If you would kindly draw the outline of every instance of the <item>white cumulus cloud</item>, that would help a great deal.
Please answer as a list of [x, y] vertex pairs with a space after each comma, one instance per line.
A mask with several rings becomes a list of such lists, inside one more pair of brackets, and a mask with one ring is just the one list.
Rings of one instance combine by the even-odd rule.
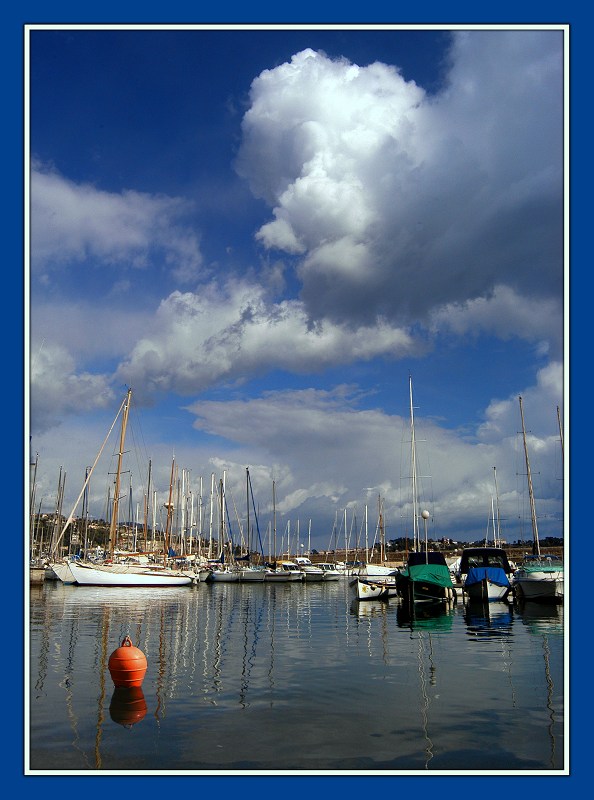
[[363, 67], [307, 49], [293, 56], [291, 61], [261, 73], [251, 84], [250, 107], [243, 118], [243, 138], [235, 167], [257, 196], [266, 199], [273, 217], [255, 234], [263, 246], [295, 255], [307, 313], [314, 319], [374, 319], [378, 314], [397, 322], [423, 317], [442, 306], [488, 296], [498, 284], [508, 286], [522, 295], [559, 296], [563, 271], [563, 57], [560, 31], [462, 31], [453, 35], [447, 80], [441, 91], [431, 97], [391, 66], [377, 62]]

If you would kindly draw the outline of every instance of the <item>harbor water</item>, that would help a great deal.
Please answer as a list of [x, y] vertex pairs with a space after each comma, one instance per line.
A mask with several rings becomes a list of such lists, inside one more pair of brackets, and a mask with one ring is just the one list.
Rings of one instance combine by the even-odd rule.
[[[492, 603], [485, 606], [459, 602], [436, 613], [420, 609], [412, 619], [397, 600], [352, 602], [346, 578], [332, 583], [202, 584], [177, 588], [104, 588], [69, 586], [53, 581], [30, 587], [26, 699], [26, 772], [33, 775], [84, 774], [322, 775], [487, 774], [567, 774], [564, 606], [556, 605]], [[109, 656], [127, 636], [147, 656], [148, 668], [140, 690], [116, 690], [108, 669]]]

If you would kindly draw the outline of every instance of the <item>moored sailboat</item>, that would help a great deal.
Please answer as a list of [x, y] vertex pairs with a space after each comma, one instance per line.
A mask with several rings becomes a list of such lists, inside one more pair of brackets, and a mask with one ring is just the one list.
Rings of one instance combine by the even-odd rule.
[[522, 396], [519, 400], [530, 506], [533, 537], [533, 554], [525, 557], [522, 563], [513, 576], [513, 586], [518, 596], [522, 599], [537, 601], [562, 602], [564, 594], [564, 562], [559, 557], [547, 556], [541, 554], [533, 488], [525, 429]]
[[[419, 513], [419, 499], [416, 446], [412, 386], [412, 378], [409, 378], [409, 392], [411, 435], [411, 466], [413, 529], [413, 551], [409, 555], [405, 565], [395, 576], [398, 594], [404, 603], [412, 605], [418, 602], [433, 603], [456, 601], [456, 595], [448, 566], [442, 553], [428, 551], [427, 524], [430, 514], [426, 509]], [[424, 521], [425, 547], [421, 551], [419, 527], [419, 517]]]
[[357, 576], [348, 582], [351, 595], [354, 600], [386, 600], [391, 596], [396, 596], [396, 585], [391, 586], [382, 582], [376, 582], [371, 579], [367, 579]]
[[[122, 414], [114, 497], [110, 527], [110, 563], [95, 563], [71, 560], [66, 565], [74, 577], [76, 584], [90, 586], [178, 586], [192, 584], [192, 578], [189, 574], [167, 568], [165, 561], [167, 554], [166, 549], [163, 566], [154, 567], [138, 565], [113, 563], [120, 493], [120, 485], [126, 430], [131, 400], [132, 390], [128, 389], [127, 393], [110, 431], [111, 432], [120, 413]], [[94, 465], [88, 473], [80, 495], [61, 533], [61, 539], [73, 518], [77, 506], [104, 446], [102, 446]], [[61, 562], [54, 562], [51, 567], [56, 571], [61, 569]], [[169, 507], [171, 508], [171, 486]]]

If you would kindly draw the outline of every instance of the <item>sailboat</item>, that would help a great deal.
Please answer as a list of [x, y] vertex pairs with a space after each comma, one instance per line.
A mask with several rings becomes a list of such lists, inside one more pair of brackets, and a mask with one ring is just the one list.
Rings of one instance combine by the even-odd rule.
[[[252, 538], [253, 528], [250, 527], [250, 499], [252, 507], [254, 504], [253, 497], [253, 493], [249, 471], [249, 466], [246, 469], [246, 538], [247, 556], [241, 557], [242, 565], [240, 568], [240, 581], [247, 583], [257, 582], [258, 583], [264, 582], [266, 573], [266, 569], [263, 565], [257, 564], [253, 564], [250, 559], [250, 555], [252, 551]], [[260, 544], [260, 534], [257, 514], [254, 506], [254, 512], [258, 539]]]
[[536, 601], [563, 602], [564, 590], [564, 567], [563, 560], [558, 557], [541, 554], [534, 496], [527, 445], [522, 398], [520, 395], [519, 400], [529, 497], [533, 538], [533, 554], [525, 556], [523, 562], [513, 576], [513, 587], [520, 599]]
[[[409, 377], [409, 389], [411, 440], [411, 467], [413, 522], [413, 551], [409, 554], [406, 564], [396, 575], [397, 592], [403, 603], [410, 605], [421, 602], [426, 603], [456, 602], [456, 595], [448, 566], [442, 553], [428, 551], [427, 521], [431, 515], [426, 509], [419, 513], [420, 504], [419, 499], [416, 445], [413, 404], [412, 377]], [[425, 548], [421, 551], [419, 527], [419, 518], [423, 519], [425, 536]]]
[[[217, 563], [213, 564], [213, 568], [206, 580], [210, 583], [237, 583], [240, 579], [240, 570], [234, 561], [231, 561], [233, 550], [233, 545], [230, 539], [226, 541], [227, 526], [225, 524], [225, 515], [227, 510], [226, 501], [226, 472], [223, 470], [223, 477], [219, 481], [219, 558]], [[224, 553], [227, 548], [229, 555], [226, 562]]]
[[356, 576], [349, 581], [349, 588], [352, 599], [357, 601], [368, 600], [387, 600], [392, 596], [396, 596], [397, 592], [396, 586], [392, 586], [383, 582], [377, 582], [370, 578], [365, 578]]
[[267, 566], [265, 577], [265, 582], [269, 583], [286, 582], [290, 582], [292, 577], [291, 572], [281, 569], [276, 559], [277, 543], [276, 505], [275, 481], [273, 479], [272, 488], [272, 495], [273, 515], [272, 528], [270, 532], [269, 551], [272, 547], [272, 550]]
[[491, 515], [493, 522], [493, 546], [488, 545], [488, 528], [484, 547], [471, 547], [463, 549], [460, 560], [459, 575], [463, 590], [470, 600], [486, 602], [513, 600], [513, 594], [510, 577], [514, 571], [508, 559], [506, 551], [501, 546], [500, 522], [496, 472], [496, 467], [493, 467], [497, 502], [497, 513], [495, 513], [495, 506], [491, 499]]
[[[391, 567], [386, 564], [385, 531], [384, 524], [383, 501], [380, 495], [378, 497], [378, 519], [376, 531], [376, 536], [379, 531], [380, 556], [379, 557], [380, 563], [375, 564], [370, 562], [366, 547], [366, 564], [358, 569], [359, 576], [375, 579], [394, 578], [397, 571], [396, 567]], [[367, 543], [367, 507], [366, 505], [364, 522], [365, 528], [365, 537]], [[375, 538], [374, 540], [372, 552], [375, 552]]]
[[[35, 502], [36, 480], [39, 456], [37, 454], [34, 462], [30, 464], [34, 469], [30, 499], [30, 505], [29, 522], [30, 526], [29, 573], [29, 579], [31, 584], [39, 584], [44, 582], [45, 578], [45, 566], [41, 554], [41, 546], [40, 542], [36, 542], [35, 531]], [[37, 555], [34, 553], [37, 548]]]
[[[117, 527], [121, 477], [125, 438], [132, 393], [132, 389], [128, 389], [126, 396], [122, 403], [110, 430], [111, 432], [120, 413], [122, 417], [121, 424], [118, 457], [113, 504], [110, 526], [110, 563], [98, 563], [78, 561], [68, 561], [68, 567], [77, 585], [90, 586], [179, 586], [192, 584], [192, 577], [185, 573], [165, 567], [155, 567], [113, 563]], [[79, 501], [84, 491], [110, 433], [104, 442], [92, 468], [88, 472], [83, 488], [67, 521], [60, 535], [60, 541], [73, 519]], [[51, 565], [56, 571], [56, 564]]]

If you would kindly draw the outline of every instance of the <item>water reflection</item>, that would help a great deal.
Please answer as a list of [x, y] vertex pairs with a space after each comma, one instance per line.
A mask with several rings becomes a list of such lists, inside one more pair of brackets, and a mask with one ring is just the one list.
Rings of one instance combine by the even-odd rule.
[[115, 687], [112, 697], [109, 710], [111, 719], [118, 724], [128, 729], [139, 722], [146, 716], [147, 710], [147, 704], [141, 687]]
[[[425, 606], [407, 610], [396, 600], [352, 604], [344, 585], [340, 584], [203, 584], [187, 589], [108, 589], [49, 585], [31, 603], [31, 763], [33, 769], [126, 770], [133, 764], [139, 769], [241, 770], [421, 770], [506, 768], [531, 769], [558, 769], [563, 762], [562, 636], [564, 607]], [[141, 691], [134, 697], [115, 690], [108, 669], [108, 657], [127, 635], [146, 654], [148, 667]], [[357, 699], [346, 704], [323, 702], [333, 697]]]
[[388, 605], [387, 601], [373, 600], [360, 601], [356, 599], [351, 601], [349, 608], [352, 615], [360, 619], [367, 618], [371, 616], [386, 616]]
[[492, 601], [486, 603], [470, 601], [465, 605], [464, 616], [468, 636], [472, 639], [496, 639], [512, 635], [513, 613], [513, 608], [509, 603]]
[[390, 660], [390, 626], [393, 622], [395, 602], [375, 600], [368, 600], [364, 601], [352, 600], [349, 606], [350, 615], [356, 619], [360, 631], [364, 632], [368, 656], [372, 659], [378, 651], [377, 644], [381, 645], [382, 662], [387, 665]]
[[397, 627], [410, 630], [410, 639], [416, 639], [417, 645], [416, 658], [417, 662], [419, 693], [419, 706], [423, 739], [423, 755], [424, 769], [429, 770], [430, 764], [434, 757], [434, 743], [430, 728], [430, 713], [432, 702], [438, 694], [438, 667], [434, 647], [434, 634], [439, 639], [442, 634], [449, 634], [452, 630], [455, 613], [454, 603], [426, 604], [419, 603], [412, 606], [399, 604], [397, 611]]
[[402, 628], [408, 628], [412, 631], [443, 632], [451, 631], [455, 614], [455, 607], [453, 603], [419, 604], [412, 606], [399, 604], [397, 610], [397, 625]]
[[547, 728], [550, 744], [550, 755], [549, 762], [551, 766], [556, 763], [556, 752], [557, 748], [556, 731], [560, 716], [559, 710], [555, 703], [555, 687], [552, 675], [551, 660], [551, 640], [563, 635], [564, 619], [564, 610], [562, 604], [551, 604], [525, 601], [518, 604], [519, 611], [523, 623], [529, 632], [536, 640], [540, 639], [542, 655], [542, 665], [546, 689], [546, 705], [548, 716]]
[[562, 635], [564, 624], [564, 606], [561, 604], [552, 604], [524, 601], [517, 604], [518, 611], [523, 624], [527, 626], [528, 630], [532, 633], [537, 634], [547, 633], [553, 635]]

